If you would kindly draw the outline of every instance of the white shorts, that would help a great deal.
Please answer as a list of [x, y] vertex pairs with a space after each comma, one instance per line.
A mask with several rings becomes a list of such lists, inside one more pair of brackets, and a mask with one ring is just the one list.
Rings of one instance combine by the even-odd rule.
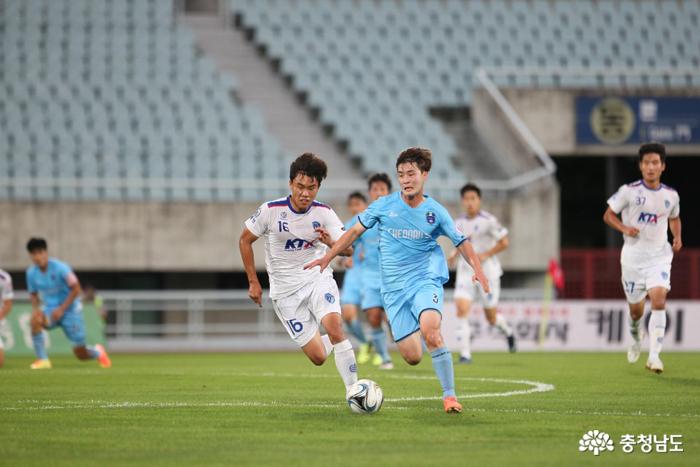
[[466, 299], [474, 303], [478, 303], [485, 308], [496, 308], [500, 297], [500, 276], [488, 277], [490, 289], [490, 293], [485, 294], [481, 285], [472, 281], [473, 274], [470, 269], [459, 269], [457, 272], [454, 296], [455, 299]]
[[661, 264], [645, 267], [631, 267], [622, 265], [622, 284], [628, 303], [635, 304], [645, 300], [648, 290], [657, 287], [661, 287], [669, 291], [671, 290], [671, 284], [670, 280], [671, 272], [671, 263], [661, 263]]
[[330, 313], [341, 313], [338, 287], [334, 279], [330, 278], [322, 278], [316, 282], [308, 284], [292, 295], [272, 301], [275, 312], [292, 339], [301, 347], [305, 346], [315, 335], [323, 318]]

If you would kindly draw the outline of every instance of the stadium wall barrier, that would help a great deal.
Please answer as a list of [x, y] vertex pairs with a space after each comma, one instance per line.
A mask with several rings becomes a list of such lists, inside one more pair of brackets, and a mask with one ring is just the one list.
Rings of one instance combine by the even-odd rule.
[[[10, 314], [6, 317], [4, 325], [0, 326], [0, 335], [3, 340], [6, 356], [29, 356], [34, 354], [30, 327], [31, 307], [30, 303], [15, 303]], [[104, 322], [93, 305], [84, 305], [82, 311], [86, 327], [87, 344], [105, 344], [104, 329]], [[59, 355], [72, 354], [72, 345], [66, 338], [61, 329], [57, 328], [49, 332], [44, 331], [47, 350], [50, 355]]]
[[[9, 222], [0, 222], [0, 248], [1, 268], [10, 271], [24, 271], [29, 263], [25, 248], [26, 240], [32, 236], [44, 236], [48, 241], [50, 254], [68, 261], [79, 274], [81, 269], [93, 271], [242, 271], [243, 267], [238, 249], [238, 241], [244, 221], [258, 208], [260, 202], [219, 203], [173, 202], [58, 202], [0, 201], [0, 211]], [[504, 267], [511, 270], [528, 271], [545, 271], [548, 259], [559, 254], [559, 193], [555, 189], [538, 191], [510, 199], [489, 199], [484, 206], [499, 217], [510, 230], [511, 246], [501, 257]], [[264, 270], [264, 241], [253, 244], [259, 271]], [[349, 219], [344, 199], [332, 204], [341, 219]], [[451, 215], [456, 216], [461, 211], [456, 204], [448, 205]], [[443, 237], [440, 243], [450, 251], [449, 241]]]
[[[556, 300], [545, 310], [542, 301], [517, 301], [501, 302], [498, 308], [514, 330], [519, 351], [625, 351], [632, 340], [629, 333], [628, 306], [624, 300]], [[664, 351], [700, 351], [700, 335], [697, 331], [700, 327], [700, 301], [674, 301], [667, 302], [667, 327], [664, 342]], [[473, 352], [506, 350], [505, 339], [497, 329], [489, 326], [480, 307], [474, 307], [470, 316]], [[443, 314], [443, 335], [450, 350], [458, 350], [456, 313], [454, 302], [445, 303]], [[540, 328], [544, 320], [545, 339], [540, 343]], [[644, 317], [643, 329], [645, 334], [649, 315], [648, 310]], [[647, 349], [648, 341], [644, 340], [643, 349]]]

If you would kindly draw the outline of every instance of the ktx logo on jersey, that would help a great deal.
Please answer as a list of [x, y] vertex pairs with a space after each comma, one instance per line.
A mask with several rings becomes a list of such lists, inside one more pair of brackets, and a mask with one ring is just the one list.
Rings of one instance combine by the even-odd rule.
[[285, 245], [285, 251], [299, 251], [305, 249], [313, 248], [313, 242], [309, 242], [305, 240], [301, 239], [288, 239]]
[[653, 213], [641, 212], [638, 219], [638, 223], [657, 224], [658, 220], [658, 215]]

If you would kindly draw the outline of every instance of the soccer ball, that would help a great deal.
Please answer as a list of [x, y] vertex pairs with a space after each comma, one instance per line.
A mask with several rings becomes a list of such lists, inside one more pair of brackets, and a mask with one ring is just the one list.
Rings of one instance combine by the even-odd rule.
[[347, 393], [347, 401], [350, 408], [353, 412], [363, 414], [371, 414], [379, 411], [383, 402], [383, 392], [379, 385], [373, 381], [368, 379], [361, 379], [351, 386]]

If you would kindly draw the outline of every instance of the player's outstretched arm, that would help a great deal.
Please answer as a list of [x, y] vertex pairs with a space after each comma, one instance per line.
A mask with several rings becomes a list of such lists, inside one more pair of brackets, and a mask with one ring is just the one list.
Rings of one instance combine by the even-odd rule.
[[669, 227], [673, 236], [673, 240], [672, 247], [674, 253], [678, 253], [682, 249], [681, 228], [681, 222], [680, 217], [669, 218]]
[[605, 211], [603, 218], [604, 222], [609, 226], [618, 231], [626, 235], [630, 236], [635, 237], [639, 234], [639, 230], [637, 228], [624, 225], [616, 213], [609, 207]]
[[490, 293], [490, 286], [482, 268], [481, 263], [470, 242], [465, 239], [457, 248], [465, 259], [468, 262], [475, 272], [474, 277], [481, 285], [485, 293]]
[[30, 299], [32, 307], [32, 311], [34, 312], [41, 311], [41, 302], [39, 296], [37, 292], [31, 292], [30, 295]]
[[343, 251], [348, 249], [360, 235], [365, 232], [366, 228], [358, 221], [351, 229], [346, 232], [335, 242], [330, 250], [321, 258], [313, 261], [305, 265], [304, 269], [310, 269], [317, 266], [320, 266], [322, 272], [326, 268], [331, 261]]
[[258, 306], [262, 306], [262, 290], [255, 267], [254, 253], [253, 251], [252, 244], [259, 238], [249, 231], [245, 226], [239, 240], [239, 247], [240, 253], [249, 284], [249, 296]]
[[[330, 248], [332, 248], [335, 243], [332, 238], [328, 230], [319, 227], [314, 231], [319, 234], [319, 240]], [[353, 247], [351, 246], [344, 250], [339, 253], [338, 256], [347, 257], [351, 257], [353, 254]]]
[[73, 276], [73, 281], [68, 284], [70, 288], [70, 292], [68, 296], [64, 302], [57, 308], [51, 313], [51, 318], [54, 323], [60, 320], [64, 313], [81, 294], [81, 287], [79, 281]]

